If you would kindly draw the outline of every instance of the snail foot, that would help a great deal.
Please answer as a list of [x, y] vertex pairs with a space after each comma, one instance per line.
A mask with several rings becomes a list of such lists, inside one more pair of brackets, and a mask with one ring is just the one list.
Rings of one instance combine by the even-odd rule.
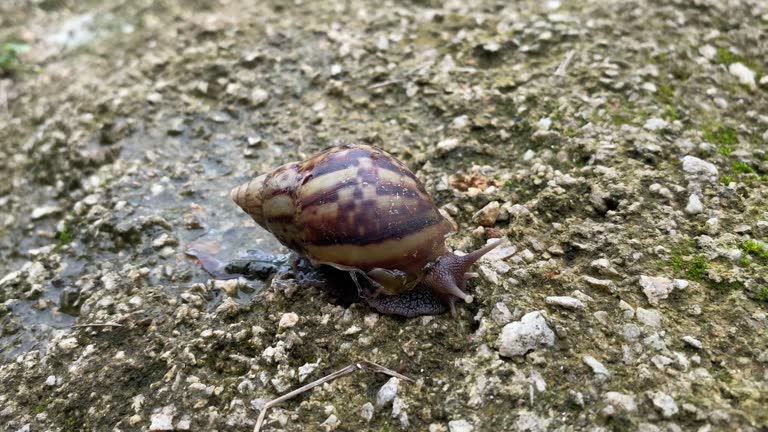
[[398, 315], [410, 318], [425, 315], [435, 315], [444, 313], [448, 310], [448, 306], [429, 288], [423, 285], [420, 285], [413, 290], [397, 295], [380, 295], [374, 298], [364, 299], [365, 303], [380, 313], [385, 314]]

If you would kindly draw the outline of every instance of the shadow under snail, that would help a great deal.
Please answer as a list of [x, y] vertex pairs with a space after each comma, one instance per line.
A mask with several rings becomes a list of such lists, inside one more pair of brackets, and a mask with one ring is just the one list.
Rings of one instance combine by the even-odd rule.
[[318, 286], [332, 292], [353, 297], [351, 301], [360, 300], [382, 313], [411, 317], [455, 311], [456, 299], [472, 302], [472, 296], [465, 292], [468, 268], [501, 242], [496, 241], [463, 256], [448, 252], [444, 240], [455, 231], [453, 224], [440, 214], [424, 186], [404, 164], [380, 149], [359, 145], [344, 145], [328, 149], [304, 161], [288, 163], [231, 190], [230, 196], [254, 221], [274, 235], [281, 243], [299, 256], [301, 268], [295, 272], [300, 283]]

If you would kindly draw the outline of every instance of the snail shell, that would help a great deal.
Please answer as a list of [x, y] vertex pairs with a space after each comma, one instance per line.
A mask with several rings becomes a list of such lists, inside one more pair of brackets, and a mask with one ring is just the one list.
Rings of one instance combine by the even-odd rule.
[[445, 246], [445, 238], [455, 230], [453, 224], [440, 214], [424, 186], [404, 164], [382, 150], [367, 146], [346, 145], [328, 149], [304, 161], [285, 164], [232, 190], [229, 196], [256, 222], [270, 232], [284, 245], [316, 265], [325, 265], [367, 276], [382, 294], [391, 296], [410, 291], [423, 281], [452, 311], [455, 298], [471, 301], [471, 297], [463, 291], [466, 270], [485, 253], [498, 244], [492, 244], [462, 257], [449, 253]]

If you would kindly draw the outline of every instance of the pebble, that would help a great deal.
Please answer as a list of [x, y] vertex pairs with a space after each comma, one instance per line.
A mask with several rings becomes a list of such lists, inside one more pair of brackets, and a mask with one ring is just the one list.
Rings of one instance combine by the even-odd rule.
[[715, 56], [717, 52], [715, 47], [711, 45], [707, 44], [702, 46], [698, 48], [698, 50], [701, 55], [708, 60], [712, 60]]
[[486, 227], [490, 227], [494, 226], [499, 215], [501, 210], [501, 204], [497, 201], [492, 201], [485, 206], [480, 210], [473, 216], [473, 220], [482, 226]]
[[634, 397], [635, 396], [612, 391], [605, 394], [605, 402], [621, 408], [623, 410], [629, 412], [637, 412], [637, 405]]
[[32, 220], [36, 220], [44, 218], [51, 215], [59, 213], [62, 210], [57, 206], [43, 206], [34, 208], [30, 216]]
[[590, 355], [585, 355], [583, 358], [583, 362], [592, 369], [593, 373], [597, 375], [601, 375], [609, 378], [610, 374], [606, 367], [599, 361]]
[[659, 301], [667, 298], [674, 288], [673, 280], [665, 277], [646, 276], [641, 274], [639, 282], [650, 304], [655, 306], [659, 305]]
[[265, 90], [261, 88], [256, 88], [251, 92], [250, 99], [251, 103], [254, 107], [258, 107], [264, 104], [268, 101], [270, 97], [269, 93]]
[[369, 421], [373, 418], [374, 410], [374, 406], [372, 403], [368, 402], [361, 407], [360, 416], [367, 422], [371, 422]]
[[512, 314], [509, 310], [505, 303], [501, 302], [497, 302], [491, 311], [491, 317], [496, 323], [501, 324], [505, 324], [510, 322], [513, 318]]
[[474, 426], [465, 419], [460, 419], [456, 420], [449, 421], [448, 426], [450, 432], [474, 432]]
[[624, 318], [626, 319], [630, 319], [634, 317], [635, 313], [635, 312], [634, 308], [623, 300], [620, 300], [619, 304], [619, 308], [622, 310]]
[[691, 194], [688, 201], [687, 205], [685, 209], [686, 213], [693, 215], [703, 212], [704, 208], [702, 203], [697, 194]]
[[565, 296], [550, 296], [545, 299], [547, 304], [559, 306], [570, 309], [576, 309], [581, 310], [585, 309], [585, 304], [580, 300], [573, 297]]
[[293, 327], [298, 323], [299, 317], [296, 313], [288, 312], [289, 313], [284, 313], [281, 317], [279, 321], [278, 328], [289, 328]]
[[533, 311], [523, 316], [520, 321], [509, 323], [503, 327], [499, 340], [499, 351], [502, 356], [510, 357], [524, 355], [530, 351], [540, 348], [554, 345], [555, 339], [555, 333], [549, 328], [544, 314], [540, 311]]
[[597, 311], [593, 313], [593, 315], [597, 321], [601, 324], [606, 325], [608, 325], [609, 320], [608, 319], [608, 313], [605, 311]]
[[437, 143], [437, 148], [439, 153], [444, 154], [449, 152], [457, 148], [459, 144], [459, 140], [456, 138], [448, 138]]
[[78, 342], [76, 338], [72, 337], [73, 338], [67, 338], [62, 340], [57, 343], [58, 347], [64, 352], [69, 352], [76, 348], [78, 346]]
[[504, 260], [512, 256], [516, 253], [516, 247], [512, 245], [500, 245], [485, 255], [483, 256], [482, 260], [496, 261], [500, 260]]
[[703, 346], [701, 341], [689, 335], [682, 337], [683, 341], [689, 345], [697, 349], [702, 349]]
[[682, 166], [684, 171], [690, 174], [701, 175], [705, 175], [715, 177], [718, 175], [718, 171], [717, 167], [713, 164], [693, 156], [686, 156], [682, 158]]
[[647, 326], [656, 328], [661, 326], [661, 322], [662, 318], [659, 312], [655, 310], [651, 309], [646, 309], [638, 307], [636, 310], [636, 314], [638, 321]]
[[526, 249], [521, 252], [521, 257], [525, 262], [530, 263], [534, 261], [535, 257], [533, 253], [528, 249]]
[[755, 72], [750, 69], [740, 62], [736, 62], [729, 65], [728, 69], [730, 74], [734, 76], [738, 79], [739, 83], [747, 86], [753, 89], [756, 87], [755, 76]]
[[660, 118], [650, 118], [645, 122], [644, 126], [645, 130], [654, 131], [666, 128], [670, 125], [668, 122]]
[[622, 328], [622, 332], [623, 338], [627, 341], [632, 341], [636, 340], [640, 337], [641, 333], [640, 328], [636, 325], [631, 323], [627, 323]]
[[592, 261], [590, 265], [592, 268], [601, 274], [613, 276], [617, 276], [620, 274], [613, 267], [608, 259], [603, 258]]
[[661, 413], [664, 418], [669, 418], [676, 414], [679, 410], [675, 401], [670, 395], [660, 392], [655, 392], [652, 397], [652, 401], [654, 405]]
[[165, 411], [160, 413], [152, 414], [150, 418], [151, 423], [149, 429], [151, 431], [169, 431], [173, 430], [173, 415]]
[[394, 399], [397, 394], [400, 379], [392, 377], [380, 388], [377, 394], [377, 398], [376, 403], [377, 406], [383, 406], [390, 402]]
[[582, 276], [582, 280], [592, 287], [602, 288], [607, 289], [610, 291], [614, 291], [615, 288], [613, 282], [610, 280], [602, 279], [598, 279], [590, 276]]
[[323, 426], [326, 431], [331, 431], [336, 430], [339, 426], [341, 422], [340, 421], [335, 414], [332, 414], [319, 426]]
[[56, 385], [56, 377], [55, 375], [52, 375], [48, 376], [45, 382], [45, 385], [51, 387]]

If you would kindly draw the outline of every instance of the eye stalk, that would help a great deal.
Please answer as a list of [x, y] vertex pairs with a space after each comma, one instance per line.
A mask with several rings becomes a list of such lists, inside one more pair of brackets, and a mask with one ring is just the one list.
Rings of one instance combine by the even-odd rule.
[[474, 263], [478, 261], [481, 257], [492, 250], [500, 244], [502, 240], [497, 240], [483, 247], [465, 255], [461, 256], [451, 253], [442, 256], [432, 265], [424, 279], [423, 283], [429, 287], [436, 294], [450, 307], [451, 314], [455, 316], [455, 302], [457, 298], [463, 300], [467, 303], [472, 303], [473, 297], [464, 291], [466, 283], [466, 273]]

